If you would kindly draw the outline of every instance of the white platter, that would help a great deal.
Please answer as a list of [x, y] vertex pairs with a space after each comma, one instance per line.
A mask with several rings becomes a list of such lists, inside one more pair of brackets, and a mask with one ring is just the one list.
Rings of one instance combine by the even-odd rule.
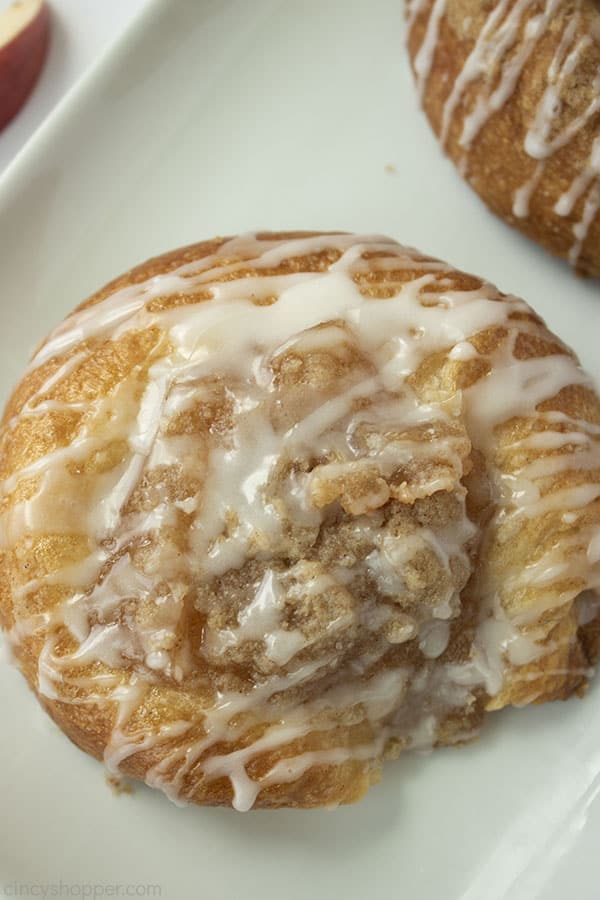
[[[383, 232], [487, 277], [504, 289], [522, 294], [577, 351], [590, 371], [600, 380], [600, 285], [585, 282], [491, 216], [443, 158], [415, 101], [404, 50], [401, 0], [309, 0], [295, 4], [277, 0], [160, 0], [151, 3], [129, 32], [59, 108], [0, 181], [0, 239], [1, 393], [4, 400], [39, 338], [73, 306], [109, 278], [154, 253], [207, 237], [258, 228], [331, 228]], [[600, 823], [600, 684], [594, 684], [585, 700], [496, 715], [477, 744], [424, 757], [408, 756], [387, 767], [384, 780], [360, 805], [331, 812], [260, 812], [243, 815], [228, 810], [178, 809], [160, 795], [138, 786], [133, 796], [111, 794], [98, 764], [74, 748], [43, 715], [19, 674], [4, 661], [0, 665], [0, 807], [0, 896], [33, 896], [32, 885], [46, 886], [48, 896], [98, 896], [154, 896], [211, 900], [325, 898], [401, 897], [412, 900], [553, 900], [598, 898], [596, 848]]]

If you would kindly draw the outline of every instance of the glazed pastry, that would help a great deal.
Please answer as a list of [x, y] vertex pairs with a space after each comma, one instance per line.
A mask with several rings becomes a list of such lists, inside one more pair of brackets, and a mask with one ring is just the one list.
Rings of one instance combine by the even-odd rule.
[[408, 15], [408, 45], [419, 95], [431, 124], [441, 144], [468, 182], [494, 212], [554, 253], [565, 258], [583, 275], [600, 277], [600, 7], [595, 0], [423, 0], [406, 0]]
[[8, 404], [0, 435], [2, 569], [0, 611], [17, 662], [44, 707], [74, 743], [118, 771], [144, 780], [179, 802], [257, 807], [334, 805], [355, 800], [379, 777], [382, 761], [410, 748], [460, 743], [474, 738], [486, 711], [581, 694], [597, 651], [600, 568], [600, 400], [575, 358], [523, 301], [384, 237], [341, 234], [257, 234], [202, 243], [150, 260], [105, 287], [65, 320], [41, 346]]

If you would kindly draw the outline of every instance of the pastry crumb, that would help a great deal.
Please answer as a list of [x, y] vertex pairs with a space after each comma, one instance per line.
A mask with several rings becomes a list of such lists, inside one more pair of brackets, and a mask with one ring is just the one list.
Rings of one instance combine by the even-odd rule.
[[116, 796], [119, 796], [123, 794], [132, 795], [134, 794], [134, 788], [131, 780], [123, 776], [117, 776], [106, 772], [105, 779], [107, 784], [111, 789], [112, 793]]

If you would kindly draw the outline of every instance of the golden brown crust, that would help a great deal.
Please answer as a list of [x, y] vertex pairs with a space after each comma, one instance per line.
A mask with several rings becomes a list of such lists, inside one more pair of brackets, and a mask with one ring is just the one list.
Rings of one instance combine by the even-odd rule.
[[[526, 26], [549, 7], [545, 0], [532, 1], [521, 16], [517, 40], [485, 65], [483, 72], [469, 79], [445, 130], [444, 117], [457, 81], [461, 77], [491, 15], [503, 8], [504, 22], [516, 12], [517, 1], [447, 0], [423, 92], [423, 106], [435, 133], [443, 139], [444, 148], [477, 193], [496, 214], [554, 254], [570, 260], [581, 275], [600, 277], [600, 161], [600, 10], [594, 0], [562, 0], [549, 17], [548, 24], [522, 68], [515, 85], [481, 127], [467, 150], [463, 139], [466, 120], [481, 100], [483, 86], [497, 87], [500, 81], [500, 65], [516, 66], [515, 57], [524, 47]], [[572, 138], [547, 156], [534, 158], [527, 150], [527, 134], [536, 121], [543, 123], [541, 112], [553, 62], [579, 47], [572, 72], [559, 86], [561, 113], [551, 120], [550, 139], [582, 117], [586, 120], [574, 132]], [[419, 6], [407, 40], [413, 66], [427, 35], [435, 0], [412, 1]], [[569, 211], [559, 215], [555, 209], [560, 198], [570, 196], [575, 201]], [[520, 191], [532, 193], [519, 214], [517, 200]], [[586, 232], [581, 246], [577, 248], [577, 228]], [[586, 178], [585, 189], [573, 190], [580, 178]], [[566, 49], [561, 57], [561, 43], [568, 38]], [[593, 219], [583, 228], [588, 212]], [[541, 162], [539, 181], [536, 172]]]

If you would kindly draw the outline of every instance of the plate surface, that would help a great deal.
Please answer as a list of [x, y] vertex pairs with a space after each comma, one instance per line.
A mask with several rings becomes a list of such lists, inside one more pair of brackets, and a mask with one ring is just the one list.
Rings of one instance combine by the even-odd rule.
[[[307, 0], [299, 5], [279, 0], [161, 0], [152, 3], [125, 37], [55, 113], [0, 182], [0, 295], [2, 330], [1, 393], [4, 400], [39, 338], [78, 302], [106, 280], [152, 254], [202, 238], [257, 228], [327, 228], [383, 232], [477, 273], [526, 298], [579, 354], [586, 367], [600, 380], [600, 285], [584, 282], [489, 214], [442, 156], [415, 99], [404, 50], [401, 0]], [[4, 724], [0, 752], [0, 896], [22, 896], [36, 884], [57, 896], [151, 896], [232, 900], [245, 896], [265, 898], [401, 896], [411, 900], [553, 900], [597, 898], [596, 839], [600, 825], [600, 686], [594, 683], [585, 701], [505, 712], [492, 718], [477, 745], [427, 756], [408, 755], [387, 767], [384, 779], [360, 805], [335, 811], [255, 813], [177, 807], [140, 785], [132, 796], [115, 796], [106, 785], [101, 766], [74, 748], [41, 712], [19, 674], [4, 661], [0, 665], [0, 710]]]

